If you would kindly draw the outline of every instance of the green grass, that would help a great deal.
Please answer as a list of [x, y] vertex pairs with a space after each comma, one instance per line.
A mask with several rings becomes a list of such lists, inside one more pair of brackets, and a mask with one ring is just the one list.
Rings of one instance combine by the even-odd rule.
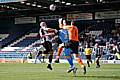
[[50, 71], [46, 69], [47, 64], [31, 64], [23, 63], [25, 64], [15, 63], [17, 64], [11, 63], [12, 64], [7, 63], [3, 64], [5, 63], [0, 63], [0, 80], [120, 80], [120, 65], [118, 64], [103, 64], [102, 63], [101, 68], [95, 68], [95, 64], [92, 64], [90, 68], [87, 68], [87, 74], [85, 75], [82, 74], [82, 69], [78, 67], [80, 66], [77, 64], [75, 64], [78, 69], [77, 75], [75, 78], [74, 75], [71, 73], [66, 73], [66, 71], [69, 67], [69, 65], [67, 64], [53, 64], [52, 67], [53, 65], [53, 69], [54, 70]]

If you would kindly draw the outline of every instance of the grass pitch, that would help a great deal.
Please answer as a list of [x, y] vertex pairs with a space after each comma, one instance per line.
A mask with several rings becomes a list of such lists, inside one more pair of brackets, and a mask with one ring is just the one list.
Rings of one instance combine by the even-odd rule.
[[22, 63], [24, 64], [18, 63], [0, 63], [0, 80], [120, 80], [120, 64], [103, 64], [102, 63], [101, 68], [95, 68], [95, 64], [92, 64], [90, 68], [87, 67], [87, 73], [85, 76], [82, 72], [82, 69], [80, 68], [78, 64], [75, 64], [78, 69], [77, 74], [77, 75], [75, 78], [72, 72], [68, 74], [67, 72], [66, 74], [66, 71], [69, 67], [70, 66], [66, 63], [62, 64], [64, 63], [58, 64], [52, 64], [53, 68], [53, 70], [51, 71], [46, 68], [47, 64], [44, 63], [40, 64], [34, 64]]

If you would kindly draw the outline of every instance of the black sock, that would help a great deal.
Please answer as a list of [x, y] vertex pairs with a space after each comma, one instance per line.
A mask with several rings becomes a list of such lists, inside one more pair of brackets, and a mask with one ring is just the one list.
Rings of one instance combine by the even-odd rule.
[[87, 61], [88, 67], [90, 67], [89, 61]]
[[92, 60], [89, 61], [92, 63]]
[[45, 56], [43, 56], [43, 61], [44, 63]]
[[49, 63], [52, 63], [52, 59], [53, 55], [49, 55]]
[[96, 60], [97, 67], [98, 66], [100, 66], [99, 61], [100, 60]]

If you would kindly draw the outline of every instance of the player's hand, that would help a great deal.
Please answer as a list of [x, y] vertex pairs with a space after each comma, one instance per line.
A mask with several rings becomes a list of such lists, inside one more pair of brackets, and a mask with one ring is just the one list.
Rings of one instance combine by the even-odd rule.
[[55, 33], [57, 33], [59, 31], [56, 29], [54, 29]]
[[62, 18], [61, 18], [57, 21], [60, 23], [62, 23]]

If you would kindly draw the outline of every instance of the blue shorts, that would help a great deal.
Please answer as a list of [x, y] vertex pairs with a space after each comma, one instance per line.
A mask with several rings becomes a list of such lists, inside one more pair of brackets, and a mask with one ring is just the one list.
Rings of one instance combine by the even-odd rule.
[[64, 48], [63, 50], [64, 56], [70, 56], [72, 52], [73, 51], [69, 48]]

